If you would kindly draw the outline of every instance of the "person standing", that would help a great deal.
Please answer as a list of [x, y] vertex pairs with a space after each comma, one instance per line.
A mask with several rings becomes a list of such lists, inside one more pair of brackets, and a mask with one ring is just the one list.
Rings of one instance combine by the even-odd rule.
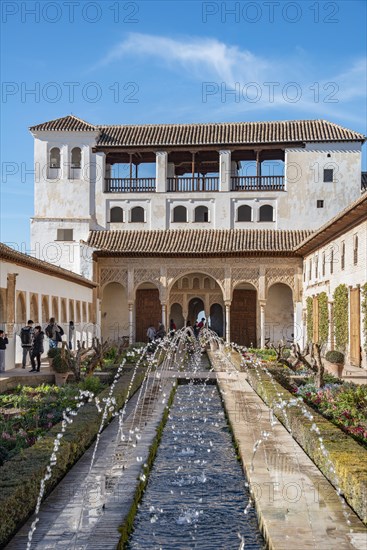
[[54, 317], [51, 317], [49, 323], [45, 330], [46, 335], [49, 339], [49, 345], [50, 349], [55, 348], [57, 348], [59, 342], [63, 341], [62, 340], [62, 336], [64, 333], [62, 329], [59, 325], [58, 326]]
[[69, 343], [69, 349], [72, 350], [72, 346], [73, 342], [75, 329], [74, 323], [75, 322], [71, 321], [69, 323], [68, 337]]
[[33, 335], [33, 320], [28, 320], [27, 325], [21, 329], [20, 336], [23, 353], [22, 360], [22, 369], [26, 369], [27, 357], [28, 353], [31, 361], [31, 355]]
[[176, 324], [175, 324], [173, 319], [171, 319], [170, 322], [170, 337], [173, 337], [175, 332], [176, 332]]
[[[41, 326], [37, 325], [34, 330], [33, 346], [32, 349], [31, 360], [32, 368], [29, 372], [40, 372], [41, 359], [41, 355], [42, 355], [44, 351], [44, 347], [43, 343], [44, 339], [44, 334], [41, 328]], [[37, 362], [37, 369], [36, 366], [36, 360]]]
[[5, 370], [5, 353], [6, 347], [9, 342], [8, 341], [7, 334], [5, 334], [3, 330], [0, 330], [0, 372], [4, 372]]

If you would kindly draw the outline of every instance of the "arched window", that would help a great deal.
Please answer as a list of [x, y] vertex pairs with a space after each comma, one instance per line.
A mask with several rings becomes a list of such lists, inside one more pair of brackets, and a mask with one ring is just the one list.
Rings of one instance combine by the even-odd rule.
[[195, 222], [208, 222], [209, 220], [209, 212], [207, 207], [205, 206], [199, 206], [195, 208], [194, 219]]
[[120, 207], [112, 207], [110, 211], [110, 222], [113, 223], [122, 223], [124, 220], [123, 213], [123, 209]]
[[50, 151], [49, 165], [51, 169], [52, 168], [59, 169], [61, 164], [60, 159], [60, 149], [57, 147], [53, 147]]
[[193, 280], [193, 289], [199, 289], [200, 287], [200, 282], [199, 278], [195, 277]]
[[274, 221], [273, 218], [273, 212], [274, 210], [272, 206], [268, 205], [264, 205], [260, 207], [259, 212], [259, 221], [262, 222], [270, 222]]
[[144, 213], [144, 209], [142, 207], [138, 206], [131, 209], [131, 222], [136, 223], [144, 223], [145, 219]]
[[81, 149], [78, 147], [74, 147], [71, 152], [71, 167], [80, 169], [81, 167]]
[[183, 206], [176, 206], [173, 210], [173, 222], [178, 223], [186, 223], [187, 221], [187, 209]]
[[242, 205], [238, 208], [237, 213], [237, 221], [240, 222], [251, 222], [252, 220], [252, 209], [250, 206], [246, 205]]

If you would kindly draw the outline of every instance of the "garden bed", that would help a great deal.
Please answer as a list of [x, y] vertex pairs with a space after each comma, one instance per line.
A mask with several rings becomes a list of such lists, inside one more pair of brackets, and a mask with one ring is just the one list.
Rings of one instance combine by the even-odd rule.
[[[333, 465], [341, 489], [346, 500], [363, 522], [367, 524], [367, 451], [349, 436], [322, 416], [305, 404], [305, 408], [314, 416], [312, 421], [306, 418], [297, 406], [287, 407], [287, 416], [291, 430], [293, 436], [330, 482], [334, 484], [335, 480], [329, 471], [329, 461], [324, 455], [320, 447], [319, 434], [311, 428], [314, 422], [318, 428], [328, 455]], [[268, 406], [274, 409], [274, 412], [284, 426], [289, 427], [283, 411], [278, 407], [280, 399], [287, 403], [296, 397], [275, 380], [271, 381], [269, 375], [263, 371], [259, 372], [260, 380], [254, 369], [249, 368], [248, 375], [251, 385]]]
[[[2, 520], [0, 526], [0, 548], [7, 542], [34, 511], [39, 493], [41, 480], [44, 476], [51, 456], [55, 438], [61, 430], [61, 424], [56, 424], [39, 440], [35, 442], [33, 446], [23, 450], [3, 465], [0, 470], [0, 508], [2, 512]], [[98, 412], [94, 403], [86, 403], [66, 431], [59, 448], [57, 464], [52, 468], [52, 475], [46, 486], [46, 495], [50, 492], [93, 442], [99, 429], [102, 413]], [[131, 377], [131, 372], [124, 372], [117, 383], [113, 394], [116, 400], [117, 409], [121, 408], [126, 398]], [[130, 396], [140, 387], [145, 375], [145, 369], [138, 369], [131, 389]], [[109, 387], [99, 394], [100, 401], [109, 394]]]

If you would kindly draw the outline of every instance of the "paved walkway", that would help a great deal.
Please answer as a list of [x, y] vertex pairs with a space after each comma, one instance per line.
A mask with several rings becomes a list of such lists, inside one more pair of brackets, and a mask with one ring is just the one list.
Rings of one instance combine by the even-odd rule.
[[239, 449], [243, 466], [255, 496], [259, 520], [270, 549], [279, 550], [333, 550], [367, 550], [367, 530], [355, 513], [346, 505], [344, 510], [335, 490], [285, 428], [278, 421], [272, 426], [270, 410], [247, 382], [247, 374], [236, 372], [235, 367], [230, 368], [228, 360], [218, 353], [210, 354], [218, 375], [218, 383], [221, 389], [226, 408]]

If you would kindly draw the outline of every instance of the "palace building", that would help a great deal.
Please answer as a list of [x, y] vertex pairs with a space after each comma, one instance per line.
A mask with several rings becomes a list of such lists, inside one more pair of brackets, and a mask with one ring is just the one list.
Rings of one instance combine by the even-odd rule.
[[[351, 284], [362, 285], [366, 282], [366, 225], [360, 216], [366, 216], [366, 178], [361, 173], [361, 148], [366, 138], [361, 134], [324, 120], [312, 120], [202, 124], [94, 125], [71, 115], [30, 127], [35, 141], [35, 211], [31, 223], [31, 243], [39, 258], [92, 280], [99, 286], [93, 296], [97, 322], [104, 338], [145, 341], [148, 326], [162, 320], [167, 327], [171, 318], [179, 328], [203, 315], [220, 336], [245, 345], [264, 346], [267, 341], [306, 342], [306, 296], [317, 294], [318, 287], [332, 291], [323, 258], [323, 247], [339, 235], [339, 217], [342, 212], [345, 220], [358, 210], [360, 270]], [[365, 364], [362, 321], [359, 322], [360, 343], [359, 364]], [[311, 280], [308, 276], [309, 257], [318, 256], [318, 267], [313, 263]]]

